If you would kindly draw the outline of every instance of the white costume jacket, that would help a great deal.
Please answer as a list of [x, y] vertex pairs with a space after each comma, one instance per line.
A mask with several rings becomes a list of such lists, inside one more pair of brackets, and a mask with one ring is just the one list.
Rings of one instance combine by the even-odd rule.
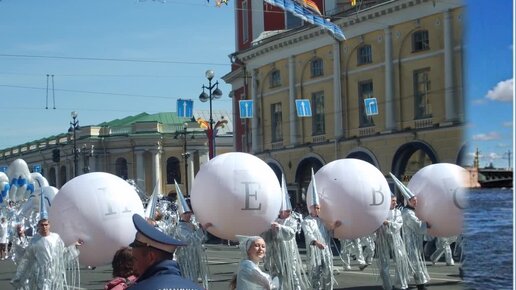
[[[313, 289], [320, 289], [329, 290], [333, 289], [333, 257], [331, 249], [331, 245], [332, 239], [331, 234], [326, 227], [323, 222], [319, 217], [313, 217], [309, 215], [302, 221], [302, 227], [305, 237], [306, 249], [308, 264], [308, 273], [310, 277], [311, 285]], [[323, 249], [320, 249], [311, 243], [316, 240], [323, 243], [327, 246]]]
[[[38, 234], [33, 237], [18, 265], [16, 273], [11, 282], [16, 289], [60, 290], [70, 288], [67, 286], [80, 286], [74, 284], [79, 283], [79, 275], [78, 258], [79, 252], [73, 244], [67, 248], [57, 233], [51, 233], [47, 236], [43, 237]], [[73, 269], [71, 274], [68, 278], [66, 269]]]
[[409, 265], [411, 273], [414, 277], [416, 284], [426, 284], [430, 279], [427, 269], [423, 253], [423, 238], [427, 228], [426, 223], [421, 221], [416, 215], [413, 208], [406, 206], [402, 211], [403, 222], [402, 233], [408, 257]]

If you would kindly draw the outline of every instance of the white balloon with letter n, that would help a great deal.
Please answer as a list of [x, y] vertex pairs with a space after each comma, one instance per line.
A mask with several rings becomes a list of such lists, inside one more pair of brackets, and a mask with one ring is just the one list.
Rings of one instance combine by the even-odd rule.
[[53, 201], [53, 205], [49, 210], [49, 220], [51, 224], [51, 231], [57, 232], [62, 238], [65, 244], [69, 245], [80, 239], [85, 242], [80, 248], [79, 260], [82, 265], [89, 266], [99, 266], [109, 264], [112, 260], [114, 254], [121, 246], [126, 246], [133, 241], [136, 233], [132, 220], [132, 214], [144, 215], [143, 206], [139, 197], [133, 186], [118, 176], [109, 173], [99, 172], [93, 172], [76, 177], [66, 183], [58, 192]]
[[[325, 165], [315, 174], [316, 186], [321, 209], [319, 217], [329, 226], [340, 220], [342, 224], [334, 230], [334, 237], [341, 239], [352, 239], [362, 237], [373, 233], [383, 222], [387, 217], [390, 205], [390, 190], [386, 179], [378, 169], [369, 163], [358, 159], [348, 158], [333, 161]], [[311, 190], [312, 182], [310, 182], [307, 192], [307, 205], [312, 204]]]
[[251, 154], [236, 152], [231, 152], [217, 156], [202, 166], [196, 176], [191, 189], [191, 203], [196, 218], [203, 224], [210, 223], [214, 224], [206, 230], [221, 239], [236, 240], [235, 235], [258, 235], [270, 228], [270, 224], [278, 216], [281, 204], [281, 188], [277, 177], [272, 169], [265, 162]]

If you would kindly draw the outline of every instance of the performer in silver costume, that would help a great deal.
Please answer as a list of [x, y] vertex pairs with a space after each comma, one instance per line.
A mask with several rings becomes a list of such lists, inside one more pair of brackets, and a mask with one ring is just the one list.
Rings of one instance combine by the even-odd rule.
[[409, 267], [411, 274], [414, 278], [418, 290], [425, 290], [427, 289], [425, 285], [430, 279], [426, 265], [423, 250], [423, 238], [430, 226], [425, 222], [421, 220], [416, 216], [415, 211], [417, 204], [417, 198], [411, 191], [411, 190], [400, 181], [391, 172], [390, 174], [399, 190], [404, 196], [406, 205], [402, 210], [402, 217], [403, 221], [402, 232], [403, 241], [404, 241], [408, 258]]
[[25, 252], [25, 250], [29, 244], [29, 240], [25, 234], [25, 230], [22, 224], [17, 224], [15, 228], [16, 228], [16, 236], [12, 241], [12, 248], [11, 252], [12, 252], [11, 258], [15, 264], [18, 264], [23, 256]]
[[208, 282], [209, 278], [208, 259], [203, 243], [207, 240], [205, 229], [211, 226], [211, 223], [204, 224], [204, 227], [200, 226], [196, 223], [194, 223], [192, 217], [193, 213], [186, 201], [179, 187], [176, 182], [176, 190], [178, 198], [178, 212], [180, 216], [180, 221], [176, 226], [172, 235], [174, 238], [187, 243], [187, 246], [179, 247], [176, 251], [175, 255], [181, 271], [182, 276], [196, 282], [200, 279], [202, 280], [202, 285], [207, 290], [209, 286]]
[[[377, 262], [384, 290], [391, 290], [395, 284], [402, 289], [408, 289], [408, 281], [410, 278], [410, 273], [405, 245], [400, 234], [403, 225], [403, 221], [400, 210], [396, 208], [397, 199], [395, 195], [391, 195], [391, 199], [390, 210], [387, 218], [376, 232], [376, 238], [377, 245], [376, 250], [378, 258]], [[394, 284], [391, 281], [389, 270], [389, 267], [391, 255], [394, 262], [395, 268], [395, 277]]]
[[417, 205], [417, 196], [413, 196], [408, 199], [408, 204], [402, 211], [403, 222], [402, 233], [408, 255], [409, 265], [418, 290], [422, 290], [427, 289], [425, 285], [430, 279], [427, 269], [423, 253], [422, 254], [423, 246], [423, 237], [427, 229], [427, 223], [419, 219], [416, 215], [414, 211]]
[[320, 207], [319, 198], [317, 193], [313, 169], [312, 170], [312, 186], [309, 192], [312, 197], [312, 204], [310, 204], [310, 214], [302, 221], [302, 227], [305, 237], [308, 272], [312, 289], [322, 289], [329, 290], [333, 289], [334, 278], [333, 277], [333, 257], [331, 249], [332, 235], [333, 229], [341, 225], [340, 221], [335, 222], [332, 229], [327, 229], [324, 223], [319, 217]]
[[271, 225], [271, 229], [265, 232], [263, 236], [267, 246], [267, 254], [265, 257], [265, 268], [274, 276], [278, 276], [280, 283], [280, 289], [287, 290], [300, 290], [309, 289], [310, 285], [305, 272], [296, 242], [296, 235], [298, 228], [298, 222], [295, 217], [291, 216], [292, 208], [287, 190], [284, 175], [282, 178], [282, 189], [283, 199], [280, 211], [279, 216]]
[[243, 259], [240, 261], [237, 273], [230, 285], [230, 289], [243, 290], [264, 290], [279, 289], [276, 281], [274, 282], [270, 275], [262, 271], [259, 267], [259, 262], [263, 260], [266, 252], [266, 244], [262, 237], [258, 236], [253, 236], [249, 237], [239, 236], [240, 242], [240, 247]]
[[439, 261], [440, 257], [444, 254], [445, 256], [446, 266], [450, 266], [454, 265], [454, 262], [452, 254], [451, 245], [453, 243], [457, 240], [457, 236], [452, 236], [450, 237], [437, 237], [436, 240], [436, 250], [432, 254], [430, 257], [432, 264], [434, 264]]
[[[38, 223], [38, 234], [33, 237], [18, 265], [16, 273], [10, 283], [17, 289], [59, 290], [66, 289], [70, 289], [78, 286], [79, 280], [74, 279], [79, 277], [78, 258], [79, 253], [76, 247], [82, 243], [81, 241], [68, 247], [67, 248], [58, 234], [50, 232], [50, 225], [47, 219], [43, 218]], [[71, 279], [67, 280], [66, 269], [72, 269], [76, 270]]]

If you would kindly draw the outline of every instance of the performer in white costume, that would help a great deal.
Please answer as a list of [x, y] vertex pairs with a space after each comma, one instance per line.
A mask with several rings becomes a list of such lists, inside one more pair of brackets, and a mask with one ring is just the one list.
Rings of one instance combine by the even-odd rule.
[[291, 215], [292, 209], [286, 186], [284, 175], [282, 177], [282, 190], [283, 198], [279, 216], [271, 225], [271, 229], [263, 234], [267, 247], [267, 254], [265, 257], [265, 268], [274, 276], [278, 276], [280, 283], [280, 289], [287, 290], [300, 290], [309, 289], [310, 285], [305, 272], [296, 242], [296, 235], [298, 228], [298, 221]]
[[181, 271], [182, 276], [196, 282], [200, 279], [202, 280], [202, 284], [205, 289], [208, 289], [209, 272], [207, 255], [203, 243], [207, 240], [205, 229], [212, 225], [209, 222], [202, 227], [192, 221], [192, 217], [193, 213], [186, 201], [179, 187], [176, 182], [176, 190], [178, 198], [178, 212], [180, 216], [180, 221], [176, 226], [173, 233], [173, 237], [188, 244], [186, 246], [177, 248], [175, 256]]
[[431, 260], [433, 264], [434, 264], [439, 261], [439, 260], [443, 253], [444, 253], [445, 257], [446, 265], [450, 266], [454, 265], [454, 262], [452, 254], [451, 245], [453, 243], [457, 240], [457, 236], [452, 236], [450, 237], [440, 237], [436, 238], [436, 249], [432, 255], [430, 257]]
[[238, 270], [230, 285], [230, 289], [243, 290], [269, 290], [278, 288], [277, 281], [273, 281], [270, 275], [264, 272], [259, 268], [259, 264], [264, 258], [266, 251], [266, 244], [262, 237], [258, 236], [253, 236], [249, 237], [239, 236], [240, 242], [240, 247], [243, 259], [240, 261]]
[[391, 176], [395, 182], [396, 185], [404, 196], [406, 205], [402, 210], [403, 225], [402, 228], [402, 235], [406, 248], [411, 275], [413, 275], [418, 290], [425, 290], [427, 289], [425, 285], [430, 279], [427, 269], [423, 251], [423, 240], [424, 236], [427, 232], [427, 228], [431, 227], [427, 223], [421, 220], [416, 216], [415, 211], [417, 204], [417, 197], [400, 181], [391, 173]]
[[[50, 225], [45, 213], [39, 221], [37, 226], [38, 232], [31, 240], [29, 245], [26, 249], [24, 254], [18, 265], [16, 273], [11, 283], [16, 289], [45, 290], [54, 290], [71, 289], [79, 286], [80, 281], [79, 276], [79, 269], [78, 258], [79, 252], [75, 247], [83, 243], [79, 240], [76, 244], [66, 247], [58, 234], [50, 232]], [[67, 277], [67, 269], [73, 271], [70, 277]]]
[[332, 229], [327, 229], [324, 223], [319, 217], [320, 207], [319, 198], [317, 192], [313, 169], [312, 170], [312, 186], [308, 192], [312, 198], [310, 206], [310, 214], [302, 221], [302, 227], [305, 237], [307, 262], [308, 266], [308, 272], [312, 289], [320, 289], [329, 290], [333, 289], [334, 278], [333, 277], [333, 257], [331, 249], [332, 235], [332, 230], [341, 225], [340, 221], [335, 222]]
[[[376, 232], [377, 242], [377, 246], [376, 250], [378, 257], [377, 262], [384, 290], [391, 290], [395, 284], [402, 289], [408, 289], [408, 281], [410, 278], [410, 273], [408, 263], [408, 259], [404, 243], [400, 234], [403, 223], [403, 221], [400, 210], [396, 208], [397, 197], [392, 194], [391, 199], [390, 210], [387, 218]], [[389, 271], [390, 259], [392, 255], [395, 267], [395, 277], [394, 284], [392, 283]]]
[[25, 250], [29, 244], [29, 240], [25, 234], [25, 230], [22, 224], [18, 224], [15, 228], [16, 228], [16, 236], [12, 241], [12, 247], [11, 254], [12, 252], [11, 258], [15, 264], [18, 264], [22, 257], [23, 257]]

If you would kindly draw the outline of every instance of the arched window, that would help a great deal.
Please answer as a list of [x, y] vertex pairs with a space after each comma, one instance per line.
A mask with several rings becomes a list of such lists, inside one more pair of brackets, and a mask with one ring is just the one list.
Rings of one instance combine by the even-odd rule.
[[116, 161], [115, 165], [115, 169], [116, 175], [125, 180], [128, 179], [128, 173], [127, 160], [124, 158], [118, 158]]
[[167, 159], [167, 164], [166, 168], [167, 172], [167, 184], [174, 184], [174, 180], [178, 181], [177, 182], [177, 183], [181, 183], [181, 181], [180, 162], [178, 158], [174, 157], [171, 157]]
[[57, 186], [56, 175], [56, 171], [54, 167], [51, 167], [49, 170], [48, 181], [50, 186], [58, 187]]
[[67, 181], [67, 177], [66, 166], [61, 166], [60, 169], [59, 176], [60, 186], [58, 187], [62, 187]]

